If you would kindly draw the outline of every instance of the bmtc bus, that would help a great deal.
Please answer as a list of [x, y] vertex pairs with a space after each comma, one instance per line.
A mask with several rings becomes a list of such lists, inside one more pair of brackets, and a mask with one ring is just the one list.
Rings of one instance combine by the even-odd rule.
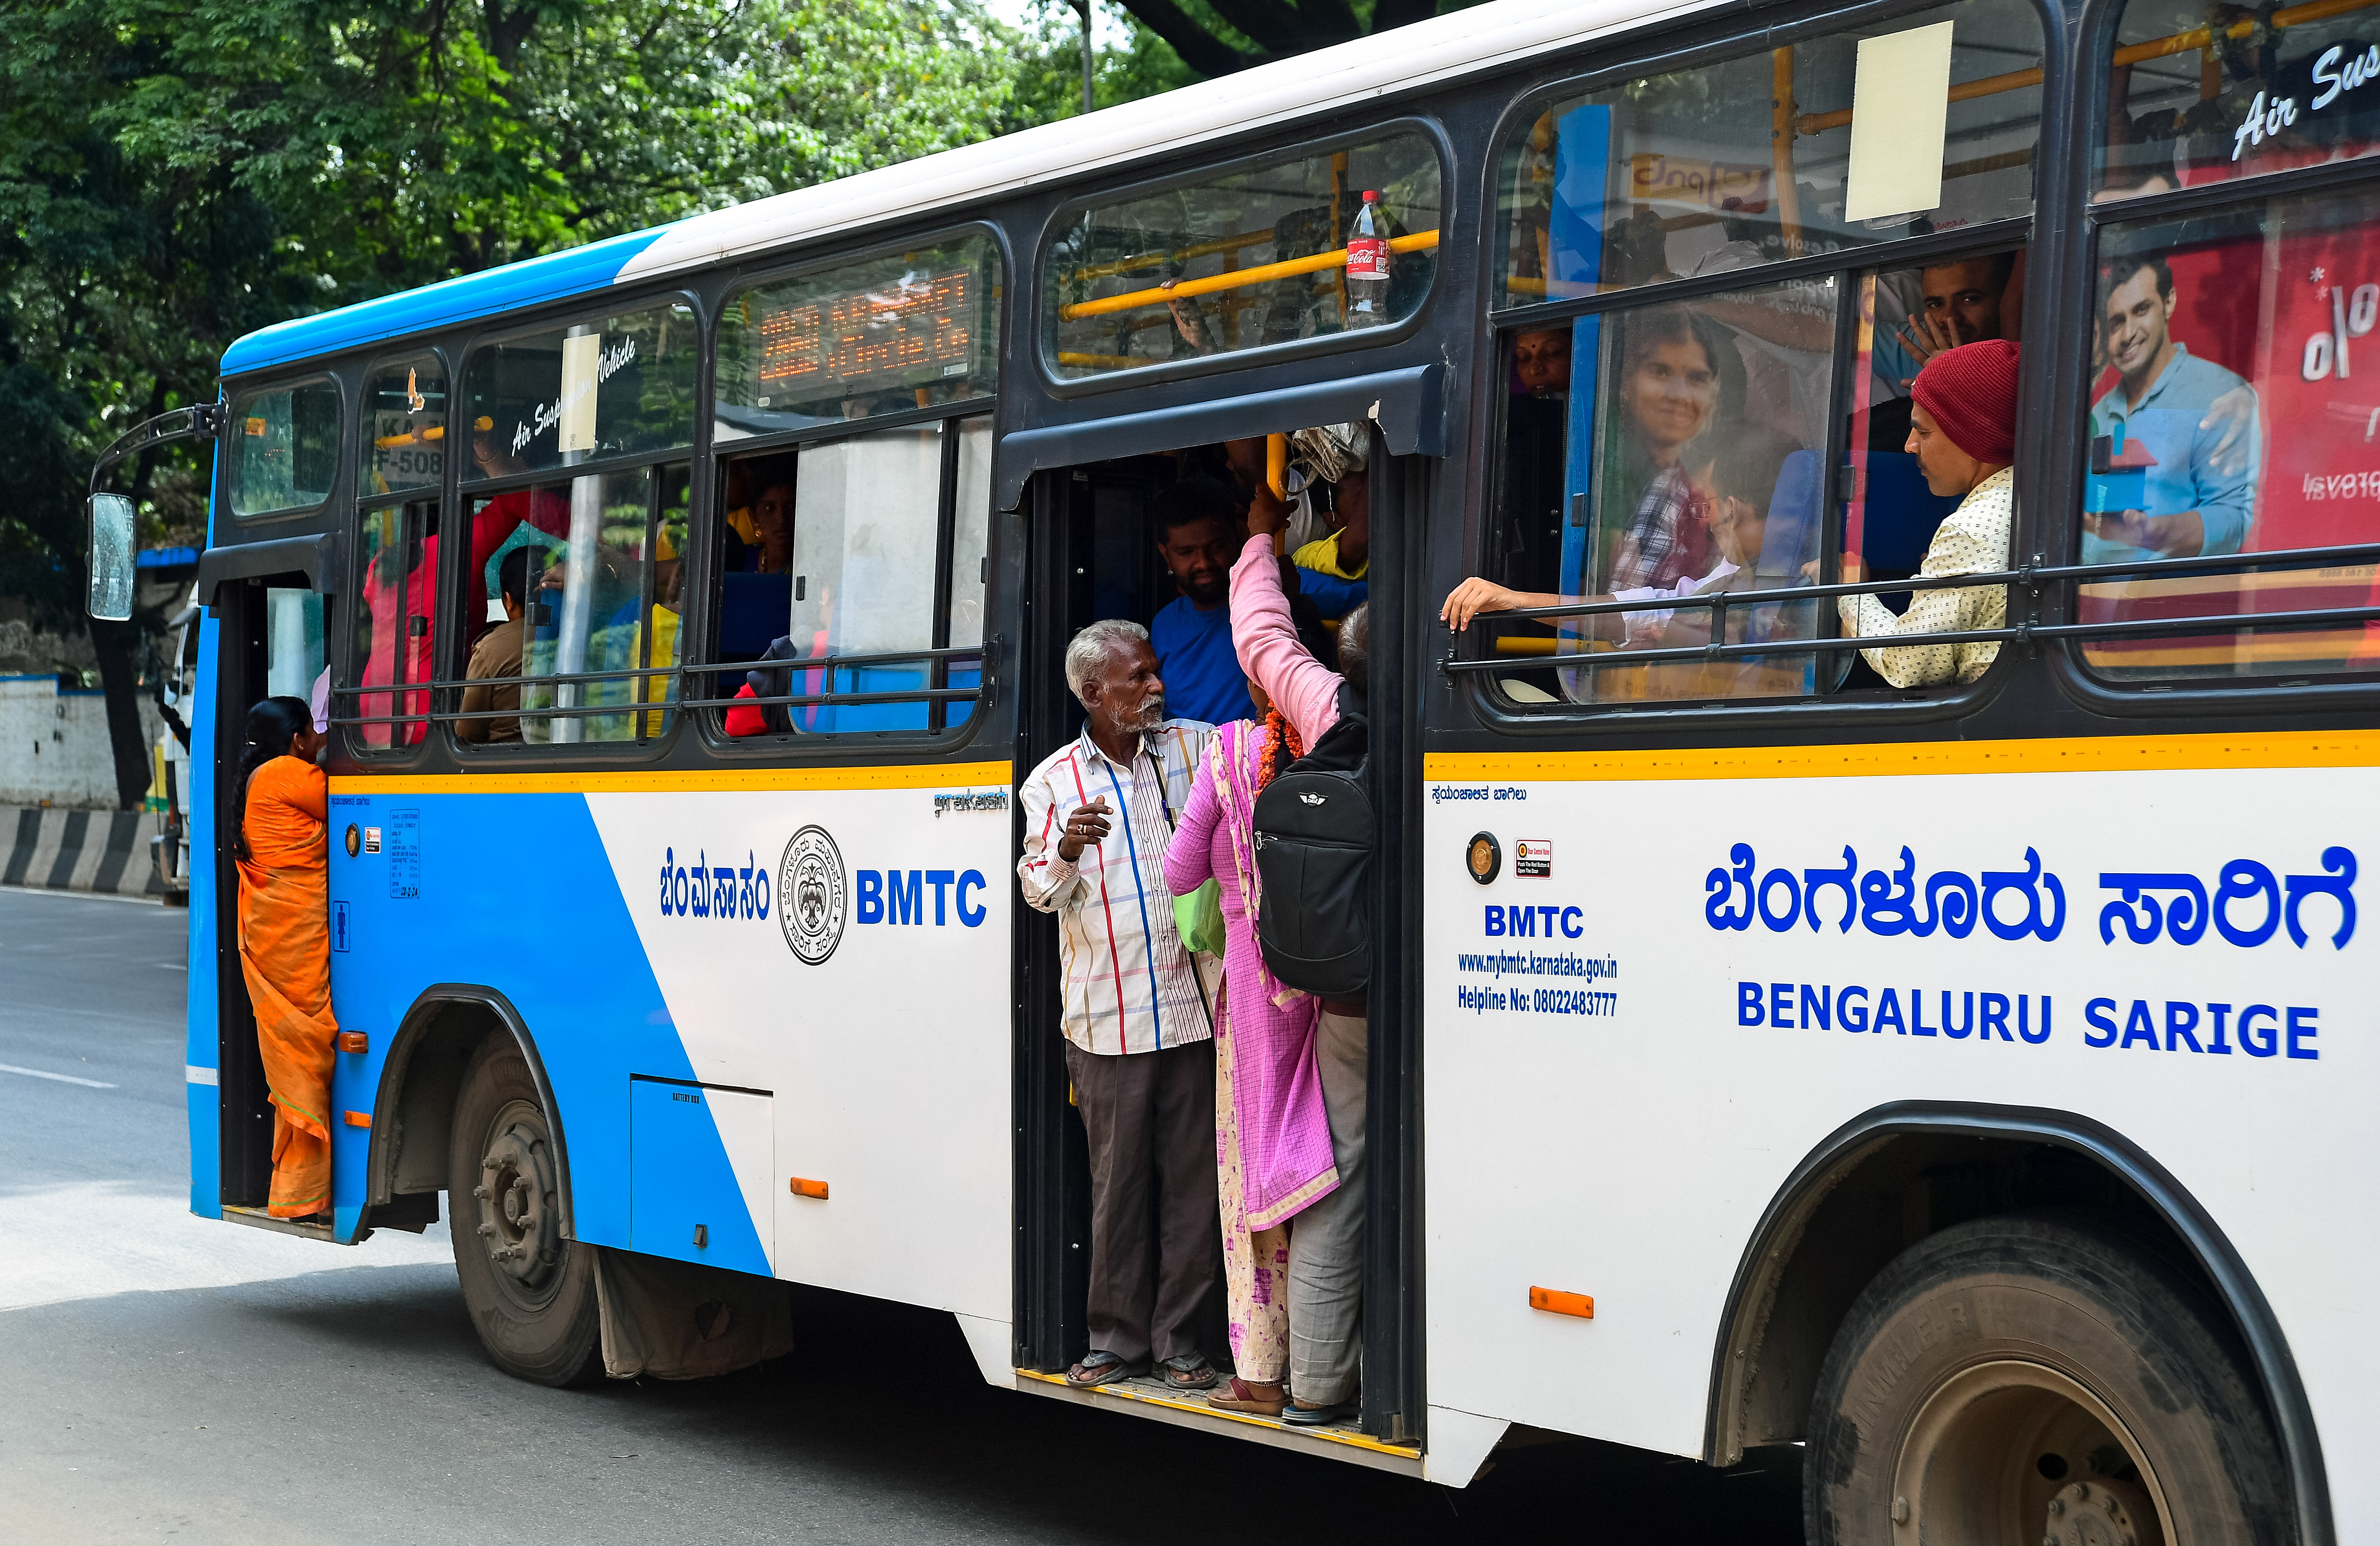
[[[329, 676], [335, 1196], [324, 1242], [451, 1217], [463, 1293], [497, 1362], [551, 1383], [638, 1364], [632, 1319], [691, 1281], [803, 1283], [948, 1310], [992, 1383], [1461, 1485], [1513, 1435], [1578, 1434], [1727, 1466], [1755, 1446], [1800, 1444], [1814, 1540], [2323, 1542], [2380, 1535], [2379, 1361], [2355, 1284], [2380, 1279], [2380, 1243], [2331, 1209], [2380, 1186], [2369, 1108], [2380, 1052], [2361, 867], [2380, 852], [2379, 542], [2380, 16], [2362, 0], [2213, 12], [2186, 0], [1491, 4], [1099, 114], [274, 327], [228, 348], [220, 403], [137, 433], [215, 437], [194, 762], [188, 1086], [196, 1213], [265, 1226], [268, 1110], [237, 956], [225, 802], [249, 705]], [[1199, 447], [1356, 420], [1370, 424], [1372, 854], [1367, 1223], [1361, 1410], [1319, 1431], [1218, 1412], [1145, 1383], [1075, 1392], [1061, 1373], [1084, 1350], [1087, 1168], [1061, 1057], [1055, 922], [1018, 905], [1016, 781], [1078, 727], [1059, 659], [1075, 629], [1163, 604], [1151, 501]], [[1842, 635], [1842, 597], [1899, 610], [1947, 513], [1906, 450], [1916, 371], [1947, 342], [2022, 343], [2013, 539], [2001, 562], [1929, 583], [2004, 597], [1988, 623], [1904, 639], [1892, 676]], [[1722, 498], [1765, 516], [1749, 585], [1677, 601], [1600, 644], [1586, 625], [1654, 526], [1689, 546]], [[1347, 224], [1373, 193], [1392, 238], [1387, 298], [1349, 327]], [[1468, 576], [1570, 599], [1447, 630], [1437, 608]], [[518, 668], [474, 670], [475, 646], [517, 609]], [[101, 495], [97, 560], [122, 537], [121, 506]]]

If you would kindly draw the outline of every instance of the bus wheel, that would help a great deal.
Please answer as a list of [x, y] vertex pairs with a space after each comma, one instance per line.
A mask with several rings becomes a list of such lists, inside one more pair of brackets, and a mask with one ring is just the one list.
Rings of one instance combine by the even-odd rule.
[[467, 1069], [455, 1110], [449, 1160], [450, 1214], [457, 1271], [471, 1317], [492, 1360], [514, 1375], [554, 1387], [580, 1383], [600, 1370], [599, 1317], [591, 1250], [562, 1238], [557, 1205], [559, 1182], [548, 1122], [525, 1061], [508, 1039], [485, 1041]]
[[2292, 1536], [2279, 1451], [2215, 1307], [2146, 1252], [2070, 1220], [2018, 1214], [1972, 1221], [1924, 1239], [1885, 1268], [1853, 1305], [1819, 1373], [1803, 1462], [1806, 1538], [1819, 1546], [2277, 1546]]

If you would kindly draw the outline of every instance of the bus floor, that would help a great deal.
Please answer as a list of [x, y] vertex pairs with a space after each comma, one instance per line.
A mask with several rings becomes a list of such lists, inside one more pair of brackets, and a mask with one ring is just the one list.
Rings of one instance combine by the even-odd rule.
[[1015, 1370], [1017, 1389], [1068, 1399], [1192, 1428], [1222, 1432], [1290, 1449], [1333, 1452], [1335, 1457], [1405, 1474], [1420, 1475], [1420, 1448], [1386, 1443], [1363, 1431], [1353, 1412], [1331, 1423], [1312, 1427], [1293, 1425], [1273, 1418], [1222, 1410], [1208, 1405], [1207, 1392], [1180, 1392], [1150, 1375], [1085, 1389], [1069, 1385], [1062, 1374]]

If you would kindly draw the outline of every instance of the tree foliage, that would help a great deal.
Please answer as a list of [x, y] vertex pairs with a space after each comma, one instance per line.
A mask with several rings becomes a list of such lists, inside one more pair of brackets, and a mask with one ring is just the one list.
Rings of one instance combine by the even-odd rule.
[[[82, 477], [108, 440], [149, 415], [216, 396], [215, 364], [232, 338], [275, 321], [965, 143], [1029, 118], [1016, 98], [1026, 42], [964, 0], [738, 0], [700, 7], [663, 0], [0, 0], [0, 405], [13, 429], [0, 452], [0, 588], [24, 597], [45, 626], [80, 626]], [[125, 802], [137, 803], [148, 777], [136, 711], [139, 632], [93, 624]], [[189, 523], [201, 501], [201, 467], [148, 456], [128, 471], [153, 526]]]

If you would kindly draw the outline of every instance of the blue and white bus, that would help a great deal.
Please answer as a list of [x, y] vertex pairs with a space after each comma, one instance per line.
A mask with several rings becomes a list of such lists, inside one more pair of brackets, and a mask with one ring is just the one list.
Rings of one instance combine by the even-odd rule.
[[[2207, 9], [2183, 0], [1502, 0], [1117, 109], [278, 326], [234, 344], [221, 399], [144, 437], [214, 436], [194, 718], [188, 1069], [192, 1209], [346, 1243], [438, 1218], [443, 1192], [462, 1287], [492, 1357], [558, 1384], [638, 1368], [691, 1370], [760, 1356], [773, 1282], [796, 1282], [948, 1310], [986, 1379], [1027, 1393], [1464, 1485], [1500, 1443], [1534, 1430], [1732, 1464], [1753, 1446], [1802, 1444], [1811, 1538], [1826, 1542], [2301, 1541], [2380, 1535], [2365, 1282], [2380, 1247], [2340, 1211], [2379, 1185], [2380, 934], [2358, 916], [2359, 868], [2380, 853], [2380, 19], [2368, 0]], [[1080, 720], [1058, 658], [1076, 629], [1168, 599], [1151, 504], [1178, 458], [1221, 441], [1368, 420], [1373, 435], [1370, 1170], [1361, 1410], [1316, 1431], [1200, 1404], [1146, 1383], [1070, 1389], [1084, 1340], [1087, 1175], [1057, 1029], [1057, 936], [1014, 883], [1016, 783]], [[329, 671], [336, 1202], [327, 1226], [267, 1218], [268, 1117], [224, 853], [241, 717]], [[1937, 582], [2005, 597], [2004, 617], [1919, 637], [1941, 668], [1870, 661], [1839, 622], [1840, 598], [1907, 601], [1949, 502], [1905, 453], [1912, 378], [1935, 349], [2005, 336], [2022, 344], [2014, 541], [1998, 568]], [[1766, 513], [1754, 582], [1590, 646], [1577, 622], [1604, 595], [1652, 509], [1694, 515], [1723, 492]], [[1349, 326], [1347, 223], [1376, 194], [1394, 238], [1375, 326]], [[535, 573], [516, 675], [472, 670], [474, 645], [504, 614], [500, 576]], [[1438, 606], [1465, 576], [1557, 596], [1449, 634]], [[685, 1301], [758, 1305], [706, 1365]], [[120, 540], [120, 505], [94, 500], [94, 540]]]

